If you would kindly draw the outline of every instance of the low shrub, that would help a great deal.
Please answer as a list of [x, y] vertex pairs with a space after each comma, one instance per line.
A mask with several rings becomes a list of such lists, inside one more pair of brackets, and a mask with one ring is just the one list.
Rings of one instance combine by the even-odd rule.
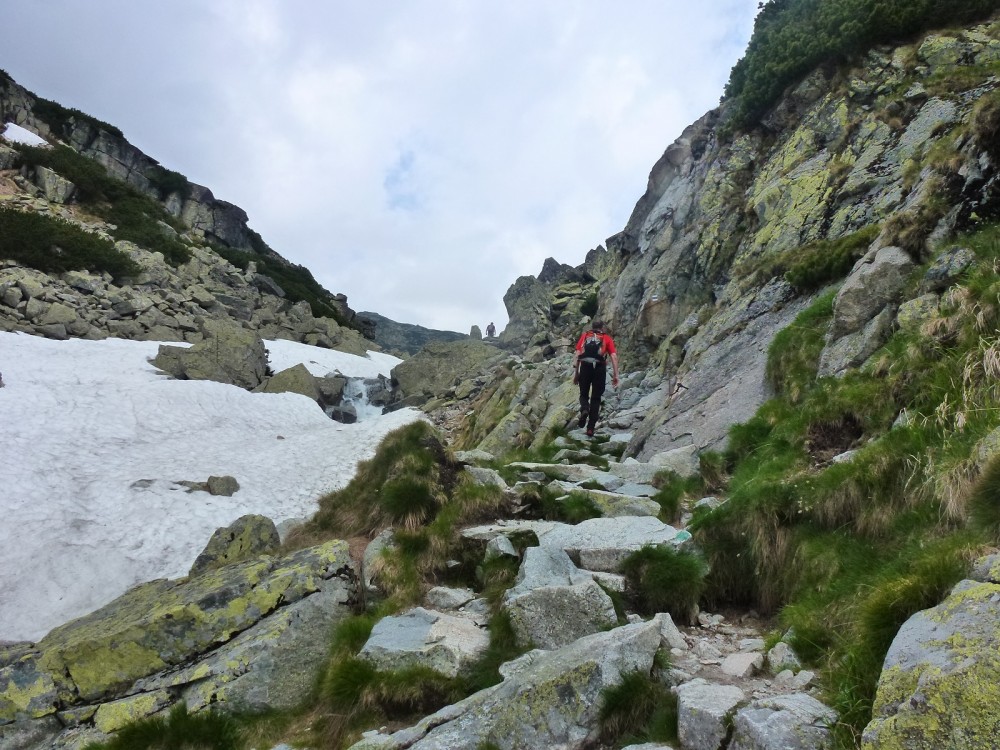
[[24, 163], [51, 169], [74, 184], [77, 189], [77, 200], [95, 214], [116, 226], [112, 233], [118, 239], [132, 242], [154, 252], [161, 252], [169, 264], [180, 265], [190, 260], [191, 252], [186, 245], [168, 234], [160, 222], [176, 229], [184, 229], [159, 203], [126, 183], [111, 177], [100, 164], [65, 146], [47, 148], [18, 145], [18, 150]]
[[0, 208], [0, 257], [12, 260], [48, 274], [58, 274], [73, 270], [84, 270], [96, 273], [107, 272], [119, 282], [139, 274], [141, 268], [125, 254], [118, 250], [113, 243], [66, 221], [49, 216]]
[[704, 559], [698, 554], [687, 549], [668, 546], [646, 546], [628, 556], [622, 566], [622, 571], [626, 576], [638, 609], [646, 614], [668, 612], [677, 622], [690, 622], [703, 593], [708, 567]]

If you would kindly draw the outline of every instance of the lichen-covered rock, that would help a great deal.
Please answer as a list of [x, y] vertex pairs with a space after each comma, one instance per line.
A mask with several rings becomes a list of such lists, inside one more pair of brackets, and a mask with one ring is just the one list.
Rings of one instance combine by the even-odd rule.
[[498, 360], [505, 356], [494, 347], [480, 341], [463, 340], [452, 342], [430, 342], [419, 353], [397, 365], [392, 371], [392, 378], [402, 396], [428, 398], [444, 394], [464, 378], [485, 368], [489, 362]]
[[194, 576], [212, 568], [216, 568], [256, 556], [275, 553], [280, 546], [280, 538], [274, 522], [265, 516], [249, 514], [241, 517], [228, 526], [217, 529], [203, 551], [196, 557], [188, 576]]
[[187, 581], [153, 581], [136, 587], [101, 609], [53, 630], [37, 644], [38, 668], [48, 674], [57, 687], [60, 700], [66, 705], [81, 701], [98, 701], [124, 695], [135, 681], [185, 662], [243, 631], [276, 609], [319, 591], [320, 582], [351, 569], [346, 542], [335, 541], [279, 558], [264, 557], [206, 572]]
[[683, 747], [701, 750], [719, 750], [727, 734], [727, 725], [730, 721], [735, 710], [745, 699], [743, 691], [736, 686], [712, 684], [701, 679], [697, 679], [676, 688], [678, 721], [678, 737]]
[[167, 345], [161, 346], [153, 364], [179, 379], [212, 380], [237, 386], [251, 390], [261, 385], [267, 369], [267, 351], [260, 337], [251, 331], [228, 324], [213, 323], [206, 324], [206, 340], [186, 349]]
[[259, 390], [266, 393], [295, 393], [304, 395], [313, 400], [319, 402], [321, 395], [317, 380], [309, 371], [304, 364], [301, 363], [277, 373], [265, 381]]
[[503, 683], [479, 692], [424, 719], [413, 727], [390, 734], [373, 733], [353, 746], [351, 750], [403, 750], [439, 750], [443, 748], [476, 748], [488, 743], [508, 748], [579, 748], [596, 739], [596, 723], [602, 691], [621, 682], [624, 675], [635, 672], [649, 673], [660, 642], [659, 623], [655, 620], [588, 636], [553, 652], [537, 652], [515, 672], [509, 672]]
[[940, 605], [913, 615], [899, 630], [886, 656], [873, 707], [873, 719], [864, 731], [863, 746], [867, 750], [928, 750], [949, 747], [977, 748], [993, 746], [1000, 735], [1000, 631], [1000, 585], [963, 580]]

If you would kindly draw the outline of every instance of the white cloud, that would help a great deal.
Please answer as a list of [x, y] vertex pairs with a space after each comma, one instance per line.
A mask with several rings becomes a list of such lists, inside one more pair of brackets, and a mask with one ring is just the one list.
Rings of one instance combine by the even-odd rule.
[[518, 275], [538, 272], [545, 257], [578, 265], [589, 250], [623, 227], [657, 158], [683, 128], [718, 102], [726, 77], [748, 40], [756, 3], [743, 0], [710, 0], [696, 5], [650, 0], [616, 3], [605, 0], [487, 3], [468, 0], [361, 3], [260, 0], [211, 3], [177, 0], [168, 12], [123, 0], [20, 2], [8, 9], [0, 31], [1, 67], [38, 93], [116, 124], [150, 155], [247, 210], [252, 225], [276, 251], [307, 267], [332, 291], [345, 292], [354, 308], [374, 310], [397, 320], [466, 332], [471, 324], [506, 321], [501, 297]]

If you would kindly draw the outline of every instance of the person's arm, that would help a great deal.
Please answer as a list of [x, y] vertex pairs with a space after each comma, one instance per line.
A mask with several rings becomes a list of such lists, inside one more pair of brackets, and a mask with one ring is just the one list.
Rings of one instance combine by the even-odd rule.
[[617, 387], [619, 380], [619, 366], [618, 362], [617, 353], [615, 352], [610, 354], [610, 358], [613, 366], [612, 383], [613, 387]]

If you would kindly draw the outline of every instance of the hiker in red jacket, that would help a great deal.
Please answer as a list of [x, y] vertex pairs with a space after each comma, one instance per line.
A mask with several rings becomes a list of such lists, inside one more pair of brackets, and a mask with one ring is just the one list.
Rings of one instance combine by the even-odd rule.
[[580, 412], [578, 427], [587, 427], [587, 436], [593, 436], [601, 405], [602, 397], [606, 387], [607, 360], [609, 356], [613, 365], [612, 384], [617, 387], [619, 380], [618, 361], [614, 340], [604, 332], [604, 324], [600, 321], [593, 321], [590, 330], [582, 334], [575, 347], [573, 383], [580, 385]]

